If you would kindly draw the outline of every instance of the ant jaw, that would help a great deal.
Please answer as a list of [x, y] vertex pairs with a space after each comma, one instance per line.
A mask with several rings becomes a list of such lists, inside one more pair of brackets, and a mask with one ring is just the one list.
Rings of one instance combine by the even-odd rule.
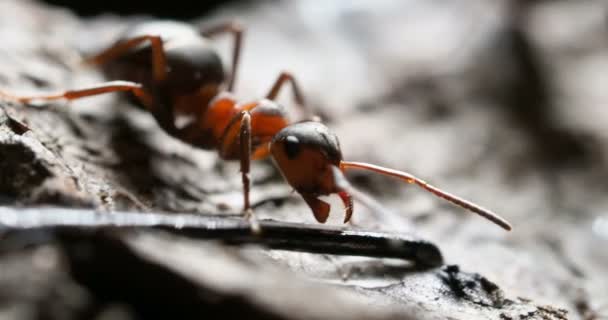
[[343, 202], [345, 207], [345, 214], [344, 223], [348, 223], [350, 220], [352, 216], [353, 210], [353, 199], [351, 195], [348, 192], [344, 191], [339, 191], [338, 194]]
[[325, 223], [328, 219], [331, 206], [327, 203], [319, 199], [315, 196], [302, 195], [303, 198], [313, 212], [316, 219], [319, 223]]
[[346, 190], [350, 190], [350, 185], [342, 173], [341, 168], [332, 164], [331, 169], [335, 186], [339, 190], [337, 193], [341, 199], [344, 205], [345, 209], [345, 214], [344, 223], [348, 223], [352, 217], [353, 209], [353, 198], [351, 194]]
[[[312, 211], [316, 219], [320, 223], [325, 223], [328, 219], [331, 207], [328, 203], [324, 201], [317, 198], [317, 196], [311, 195], [302, 195], [303, 198]], [[337, 193], [341, 199], [344, 204], [345, 208], [345, 214], [344, 223], [349, 222], [352, 216], [353, 210], [353, 200], [351, 195], [345, 191], [339, 191]]]

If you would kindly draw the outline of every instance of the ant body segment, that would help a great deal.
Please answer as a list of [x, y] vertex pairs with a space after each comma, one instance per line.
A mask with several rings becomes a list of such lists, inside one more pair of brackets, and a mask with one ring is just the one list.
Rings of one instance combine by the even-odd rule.
[[[366, 163], [344, 161], [337, 136], [330, 132], [320, 121], [308, 120], [290, 123], [285, 109], [275, 101], [282, 87], [289, 82], [296, 105], [310, 116], [297, 82], [291, 74], [283, 72], [277, 79], [265, 97], [254, 102], [240, 103], [234, 98], [233, 94], [242, 41], [242, 29], [238, 24], [228, 23], [204, 30], [198, 30], [186, 24], [166, 21], [145, 23], [129, 30], [112, 46], [86, 61], [91, 64], [100, 66], [108, 78], [121, 79], [126, 81], [111, 81], [86, 88], [39, 96], [18, 96], [0, 92], [6, 98], [23, 103], [35, 100], [76, 99], [111, 92], [125, 91], [132, 93], [136, 103], [149, 111], [160, 127], [170, 135], [198, 148], [217, 151], [223, 160], [239, 160], [242, 175], [244, 212], [251, 217], [251, 207], [249, 199], [250, 179], [250, 161], [271, 157], [287, 182], [299, 193], [310, 208], [318, 222], [325, 223], [331, 206], [317, 197], [337, 193], [345, 205], [345, 223], [350, 220], [353, 210], [353, 197], [336, 183], [333, 170], [363, 169], [398, 178], [408, 183], [417, 185], [435, 195], [482, 216], [507, 230], [511, 229], [509, 223], [490, 211], [439, 189], [407, 173]], [[207, 40], [223, 33], [232, 34], [234, 41], [231, 69], [227, 77], [220, 58]], [[178, 125], [178, 119], [186, 119], [185, 124]]]

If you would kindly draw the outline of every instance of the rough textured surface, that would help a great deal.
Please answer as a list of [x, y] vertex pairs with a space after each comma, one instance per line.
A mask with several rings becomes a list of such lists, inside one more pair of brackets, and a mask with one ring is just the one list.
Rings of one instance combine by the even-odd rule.
[[[230, 313], [263, 319], [387, 319], [394, 318], [447, 319], [589, 319], [606, 312], [608, 224], [606, 190], [608, 138], [606, 120], [608, 57], [607, 5], [605, 1], [392, 1], [357, 2], [335, 1], [321, 5], [313, 1], [265, 2], [245, 7], [225, 8], [198, 22], [237, 18], [248, 28], [237, 89], [244, 100], [263, 95], [280, 71], [287, 68], [297, 76], [309, 101], [340, 138], [345, 157], [407, 170], [442, 187], [494, 209], [513, 222], [515, 231], [508, 233], [399, 182], [357, 171], [348, 176], [355, 185], [373, 195], [399, 216], [387, 223], [358, 205], [352, 223], [373, 230], [415, 229], [418, 234], [440, 245], [448, 266], [422, 272], [387, 260], [327, 256], [249, 248], [227, 248], [218, 244], [155, 232], [128, 234], [24, 234], [23, 242], [0, 244], [0, 317], [18, 319], [131, 319], [182, 313]], [[195, 150], [161, 133], [150, 116], [112, 95], [77, 101], [27, 107], [7, 102], [0, 103], [0, 200], [5, 204], [52, 204], [111, 210], [123, 209], [207, 213], [219, 213], [241, 207], [239, 165], [220, 162], [214, 153]], [[44, 7], [32, 1], [0, 1], [0, 86], [18, 93], [60, 90], [103, 81], [99, 73], [78, 66], [79, 56], [107, 46], [128, 23], [146, 18], [103, 16], [82, 21], [63, 9]], [[270, 162], [253, 165], [253, 201], [276, 198], [259, 206], [260, 217], [297, 222], [315, 222], [306, 205], [290, 192]], [[334, 209], [329, 224], [340, 224], [339, 209]], [[219, 40], [218, 47], [226, 55], [227, 41]]]

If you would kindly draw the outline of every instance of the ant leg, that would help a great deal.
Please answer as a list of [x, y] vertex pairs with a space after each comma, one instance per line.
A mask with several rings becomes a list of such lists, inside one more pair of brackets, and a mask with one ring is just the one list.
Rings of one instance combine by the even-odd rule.
[[156, 103], [154, 98], [147, 92], [143, 88], [140, 84], [126, 81], [111, 81], [84, 88], [59, 92], [58, 93], [26, 96], [19, 96], [9, 93], [0, 91], [0, 97], [21, 103], [27, 103], [34, 101], [72, 100], [98, 95], [108, 93], [124, 91], [130, 91], [147, 109], [154, 117], [162, 128], [170, 134], [175, 134], [177, 130], [172, 120], [173, 118], [169, 110]]
[[293, 97], [295, 102], [305, 115], [305, 118], [317, 121], [319, 120], [317, 116], [313, 115], [311, 110], [306, 106], [304, 98], [297, 82], [291, 73], [287, 72], [282, 72], [277, 79], [266, 96], [266, 99], [272, 100], [276, 99], [280, 91], [287, 81], [291, 84]]
[[237, 156], [236, 152], [238, 152], [238, 158], [240, 159], [240, 170], [242, 175], [243, 191], [243, 215], [251, 224], [252, 231], [255, 233], [260, 233], [259, 224], [253, 213], [250, 202], [250, 187], [251, 183], [249, 175], [250, 171], [250, 165], [252, 154], [251, 119], [251, 115], [249, 111], [242, 111], [232, 119], [225, 132], [221, 140], [219, 151], [220, 157], [225, 159]]
[[250, 203], [250, 190], [251, 182], [249, 177], [252, 148], [251, 129], [251, 116], [249, 112], [246, 111], [241, 113], [241, 118], [239, 138], [240, 146], [240, 163], [242, 176], [244, 203], [243, 211], [246, 219], [250, 222], [252, 231], [257, 234], [261, 232], [259, 223], [253, 212]]
[[111, 81], [84, 88], [64, 91], [52, 94], [25, 96], [19, 96], [4, 92], [0, 92], [0, 96], [8, 99], [22, 103], [27, 103], [38, 100], [44, 101], [59, 100], [63, 99], [68, 100], [72, 100], [107, 93], [123, 91], [130, 91], [147, 106], [153, 104], [153, 99], [148, 93], [144, 91], [141, 85], [136, 83], [124, 81]]
[[85, 60], [85, 63], [97, 65], [101, 65], [118, 58], [134, 48], [147, 41], [150, 41], [152, 56], [152, 66], [154, 75], [154, 79], [158, 82], [161, 82], [165, 80], [167, 76], [167, 61], [161, 37], [159, 36], [145, 35], [126, 40], [120, 41], [102, 52]]
[[169, 110], [158, 104], [152, 95], [145, 91], [141, 85], [135, 82], [123, 81], [110, 81], [84, 88], [59, 92], [58, 93], [26, 96], [19, 96], [9, 93], [0, 91], [0, 96], [8, 100], [24, 103], [28, 103], [32, 101], [70, 100], [74, 100], [98, 95], [108, 93], [123, 91], [130, 91], [148, 110], [154, 117], [162, 128], [169, 133], [174, 135], [178, 133], [173, 122], [173, 117]]
[[228, 22], [213, 27], [208, 29], [201, 30], [201, 34], [206, 37], [213, 37], [219, 34], [226, 33], [232, 33], [234, 37], [234, 42], [232, 56], [232, 64], [230, 77], [228, 81], [228, 87], [226, 91], [233, 92], [234, 86], [236, 79], [236, 73], [240, 58], [240, 53], [242, 45], [242, 41], [243, 29], [241, 25], [235, 22]]
[[64, 91], [52, 94], [48, 94], [27, 96], [20, 96], [5, 92], [0, 91], [0, 98], [3, 98], [21, 103], [27, 103], [38, 100], [42, 101], [63, 100], [73, 100], [112, 92], [129, 91], [141, 102], [152, 115], [162, 129], [172, 136], [180, 137], [186, 133], [177, 129], [173, 120], [174, 118], [171, 110], [156, 102], [153, 96], [143, 89], [142, 85], [133, 82], [123, 81], [111, 81], [84, 88]]
[[243, 211], [247, 212], [251, 210], [250, 199], [249, 200], [250, 186], [251, 184], [249, 174], [250, 170], [251, 148], [251, 117], [249, 112], [243, 112], [241, 117], [240, 132], [239, 137], [240, 141], [240, 165], [241, 169], [243, 186], [244, 194], [244, 204]]

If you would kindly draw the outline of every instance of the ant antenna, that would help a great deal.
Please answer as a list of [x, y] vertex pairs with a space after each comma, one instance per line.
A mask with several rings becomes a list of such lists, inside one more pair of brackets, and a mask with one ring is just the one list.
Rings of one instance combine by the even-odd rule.
[[354, 168], [367, 170], [401, 179], [408, 183], [417, 185], [438, 197], [442, 198], [459, 206], [475, 213], [487, 219], [508, 231], [512, 229], [511, 225], [506, 220], [489, 210], [481, 207], [473, 203], [451, 194], [431, 185], [424, 181], [410, 174], [400, 171], [366, 163], [341, 161], [340, 166], [341, 169], [347, 169]]

